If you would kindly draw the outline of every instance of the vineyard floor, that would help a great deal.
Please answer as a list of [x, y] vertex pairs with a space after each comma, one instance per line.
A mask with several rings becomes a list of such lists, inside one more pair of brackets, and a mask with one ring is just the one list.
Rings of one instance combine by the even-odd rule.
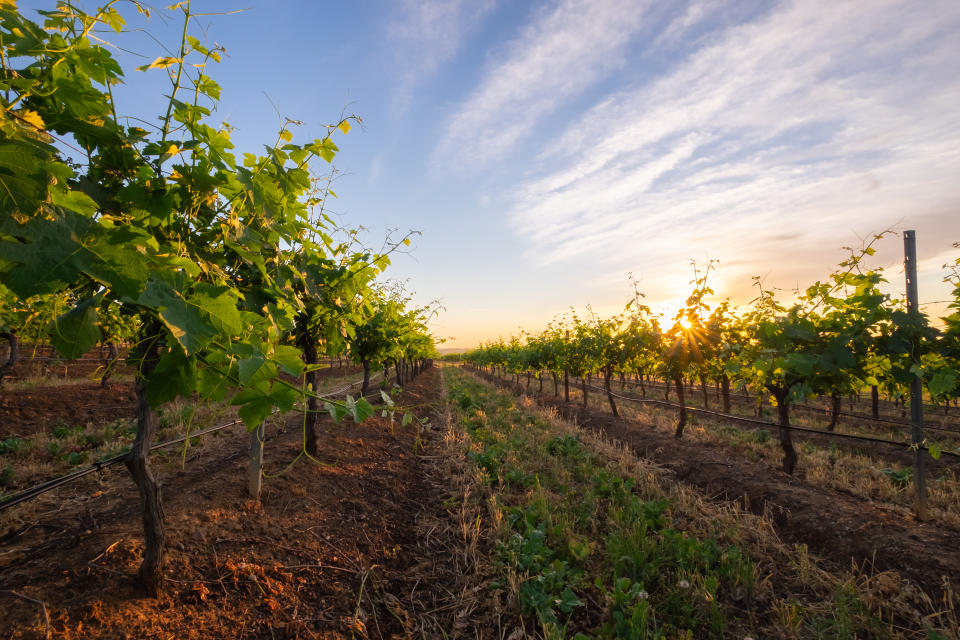
[[[107, 387], [101, 387], [99, 383], [74, 376], [68, 379], [52, 378], [38, 378], [35, 383], [21, 388], [4, 388], [0, 393], [0, 439], [13, 436], [26, 436], [47, 431], [58, 425], [72, 426], [103, 423], [122, 418], [131, 418], [134, 414], [133, 382], [113, 382]], [[363, 370], [357, 366], [323, 368], [319, 372], [321, 378], [338, 377], [359, 373]]]
[[[118, 470], [100, 478], [98, 492], [60, 499], [50, 511], [35, 514], [27, 531], [0, 532], [1, 638], [43, 638], [47, 633], [40, 604], [13, 596], [10, 591], [46, 604], [52, 638], [293, 638], [404, 637], [434, 620], [448, 629], [457, 610], [446, 598], [456, 589], [450, 561], [445, 554], [441, 489], [428, 475], [430, 435], [420, 435], [417, 421], [405, 427], [378, 417], [358, 425], [348, 421], [337, 423], [323, 418], [317, 465], [301, 458], [288, 473], [265, 479], [261, 504], [246, 498], [246, 434], [241, 427], [223, 434], [180, 469], [177, 459], [155, 461], [163, 487], [167, 527], [166, 588], [158, 600], [139, 598], [132, 582], [143, 549], [137, 495], [125, 472]], [[264, 472], [276, 475], [294, 458], [301, 447], [299, 416], [292, 415], [284, 429], [269, 428]], [[420, 416], [431, 416], [438, 391], [437, 372], [430, 370], [406, 387], [400, 399]]]
[[[782, 540], [805, 545], [839, 570], [849, 567], [851, 562], [880, 571], [894, 570], [918, 584], [930, 595], [939, 596], [943, 589], [942, 576], [948, 576], [954, 588], [960, 583], [960, 531], [934, 523], [905, 519], [901, 511], [889, 510], [843, 492], [814, 487], [800, 479], [771, 469], [763, 464], [734, 456], [729, 449], [687, 439], [678, 440], [671, 434], [634, 421], [615, 417], [607, 411], [566, 403], [548, 393], [537, 399], [541, 405], [555, 408], [561, 416], [586, 428], [627, 444], [632, 450], [672, 471], [678, 480], [693, 486], [712, 499], [740, 503], [756, 513], [768, 512]], [[516, 385], [484, 374], [484, 377], [516, 392]], [[795, 434], [796, 441], [803, 441], [801, 434]]]

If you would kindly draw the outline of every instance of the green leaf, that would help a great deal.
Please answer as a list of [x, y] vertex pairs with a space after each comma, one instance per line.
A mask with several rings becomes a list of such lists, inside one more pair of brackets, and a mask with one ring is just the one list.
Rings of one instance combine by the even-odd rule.
[[197, 386], [197, 365], [196, 358], [187, 357], [178, 347], [162, 356], [155, 370], [147, 381], [146, 388], [146, 394], [147, 400], [151, 407], [157, 407], [178, 397], [189, 398]]
[[183, 278], [172, 283], [158, 277], [151, 277], [137, 303], [157, 310], [161, 319], [188, 355], [192, 355], [209, 344], [216, 337], [221, 337], [225, 343], [242, 331], [241, 317], [235, 292], [225, 287], [218, 287], [204, 283], [198, 284], [194, 292], [183, 292], [174, 288], [174, 284], [184, 286]]
[[401, 425], [403, 426], [407, 426], [408, 425], [412, 422], [413, 418], [412, 414], [408, 412], [406, 412], [403, 416], [401, 421]]
[[243, 404], [238, 411], [238, 414], [243, 421], [248, 430], [250, 430], [258, 426], [272, 413], [273, 405], [269, 398], [265, 397], [259, 397]]
[[246, 385], [260, 369], [266, 360], [262, 354], [257, 354], [251, 357], [241, 359], [238, 363], [238, 377], [241, 385]]
[[940, 458], [942, 451], [941, 447], [936, 443], [930, 443], [928, 447], [928, 452], [929, 450], [930, 455], [934, 460], [938, 460]]
[[296, 402], [300, 397], [299, 390], [293, 388], [281, 383], [275, 383], [270, 398], [273, 403], [281, 412], [285, 412], [291, 410]]
[[300, 350], [295, 347], [287, 345], [278, 345], [270, 359], [278, 365], [282, 371], [292, 376], [300, 376], [305, 368]]
[[355, 422], [359, 423], [363, 422], [375, 414], [375, 409], [365, 398], [361, 397], [353, 404], [353, 412], [352, 412]]
[[324, 407], [329, 413], [335, 422], [340, 422], [348, 413], [347, 409], [342, 403], [325, 402]]
[[938, 371], [933, 375], [928, 384], [928, 389], [933, 396], [940, 396], [948, 393], [953, 390], [957, 383], [958, 374], [955, 370], [946, 369]]
[[62, 356], [69, 359], [75, 359], [80, 357], [94, 346], [101, 339], [102, 333], [97, 323], [97, 308], [102, 296], [95, 296], [84, 301], [56, 319], [50, 324], [49, 331], [53, 345]]
[[63, 191], [55, 189], [50, 192], [50, 198], [52, 203], [63, 208], [80, 214], [87, 217], [93, 216], [99, 208], [96, 202], [86, 194], [80, 191], [72, 190]]

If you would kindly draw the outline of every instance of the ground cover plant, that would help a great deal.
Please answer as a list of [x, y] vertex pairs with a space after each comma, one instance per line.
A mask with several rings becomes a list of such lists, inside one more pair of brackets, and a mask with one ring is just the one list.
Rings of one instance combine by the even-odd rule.
[[[796, 449], [800, 476], [812, 485], [846, 492], [871, 501], [901, 507], [903, 516], [909, 518], [913, 503], [911, 451], [903, 447], [821, 438], [814, 434], [800, 433], [797, 437], [803, 444]], [[749, 460], [761, 461], [772, 470], [782, 468], [782, 450], [775, 438], [775, 425], [740, 424], [714, 415], [690, 412], [689, 427], [684, 434], [692, 440], [720, 444]], [[929, 462], [928, 497], [930, 516], [934, 521], [960, 529], [960, 460], [944, 454], [939, 460]], [[639, 385], [628, 383], [615, 394], [619, 404], [618, 413], [645, 426], [655, 426], [666, 432], [675, 432], [677, 410], [669, 407], [628, 401], [631, 398], [642, 399], [635, 390]], [[832, 433], [884, 438], [895, 442], [902, 440], [905, 427], [886, 424], [839, 422]], [[796, 426], [824, 427], [818, 413], [801, 413], [793, 422]], [[937, 442], [945, 451], [956, 450], [958, 439], [951, 433], [935, 432]], [[591, 397], [587, 405], [598, 410], [608, 409], [606, 399]], [[648, 380], [645, 384], [645, 390], [663, 389], [664, 385]], [[744, 399], [753, 407], [756, 401], [738, 394], [732, 397]], [[694, 395], [688, 406], [702, 406]], [[749, 412], [735, 411], [733, 415], [754, 415]], [[578, 391], [573, 390], [573, 401], [578, 402]], [[523, 388], [524, 393], [535, 393], [535, 389]], [[761, 408], [761, 418], [769, 418]]]
[[928, 618], [915, 617], [908, 632], [902, 626], [911, 606], [882, 601], [873, 590], [882, 582], [893, 593], [903, 586], [896, 576], [837, 575], [824, 572], [804, 549], [781, 544], [763, 519], [735, 510], [714, 508], [682, 488], [667, 481], [655, 466], [639, 462], [628, 452], [554, 418], [459, 371], [446, 369], [450, 401], [458, 425], [469, 434], [466, 454], [482, 472], [482, 481], [488, 485], [492, 516], [499, 526], [495, 557], [501, 572], [497, 585], [509, 592], [521, 613], [537, 624], [545, 637], [723, 637], [739, 635], [785, 637], [920, 637], [937, 633], [938, 613], [932, 606]]

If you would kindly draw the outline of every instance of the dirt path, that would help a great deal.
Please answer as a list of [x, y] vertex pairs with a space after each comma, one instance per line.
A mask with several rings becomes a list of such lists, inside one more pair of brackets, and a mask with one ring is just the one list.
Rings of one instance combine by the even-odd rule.
[[[709, 444], [675, 439], [671, 434], [591, 408], [571, 405], [551, 396], [537, 398], [542, 405], [553, 407], [565, 418], [627, 444], [639, 455], [654, 461], [673, 472], [678, 480], [694, 486], [712, 499], [738, 502], [758, 514], [769, 508], [781, 537], [786, 541], [805, 544], [815, 553], [832, 563], [839, 571], [848, 568], [851, 561], [882, 571], [894, 570], [914, 581], [930, 594], [939, 594], [942, 589], [942, 576], [948, 576], [954, 586], [960, 583], [960, 532], [937, 524], [905, 520], [900, 512], [884, 509], [852, 495], [811, 486], [799, 479], [731, 454], [729, 450]], [[517, 392], [516, 386], [488, 376], [483, 377]]]
[[[167, 527], [166, 590], [158, 600], [139, 598], [130, 579], [140, 561], [141, 541], [136, 492], [123, 470], [72, 488], [21, 516], [28, 530], [0, 533], [0, 583], [2, 588], [46, 603], [53, 638], [350, 638], [353, 634], [373, 638], [404, 637], [418, 632], [423, 624], [447, 625], [444, 596], [450, 563], [440, 544], [424, 548], [423, 527], [443, 515], [438, 482], [427, 475], [418, 428], [376, 417], [360, 425], [323, 420], [318, 465], [302, 459], [281, 476], [265, 479], [261, 504], [246, 498], [246, 432], [238, 428], [206, 443], [181, 471], [175, 457], [154, 459], [163, 486]], [[0, 592], [0, 638], [43, 638], [46, 632], [40, 605]], [[300, 450], [300, 426], [295, 415], [283, 429], [269, 428], [265, 472], [280, 473]], [[430, 416], [436, 396], [437, 373], [429, 370], [408, 386], [399, 399], [422, 416]]]

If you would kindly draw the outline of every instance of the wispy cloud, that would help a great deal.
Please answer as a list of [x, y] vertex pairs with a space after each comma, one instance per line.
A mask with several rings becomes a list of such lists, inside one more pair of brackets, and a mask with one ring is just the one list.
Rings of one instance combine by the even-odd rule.
[[[955, 235], [959, 233], [960, 117], [960, 44], [960, 4], [951, 0], [916, 5], [897, 2], [804, 2], [784, 3], [755, 21], [719, 30], [681, 62], [641, 86], [606, 97], [570, 125], [558, 139], [539, 153], [536, 174], [518, 185], [510, 217], [516, 231], [531, 242], [529, 257], [541, 265], [571, 258], [603, 258], [619, 269], [645, 263], [657, 274], [656, 262], [669, 260], [671, 270], [691, 256], [750, 255], [741, 270], [801, 258], [792, 248], [820, 251], [848, 242], [852, 234], [879, 230], [905, 217]], [[664, 28], [663, 38], [674, 39], [705, 19], [701, 10], [695, 5]]]
[[464, 40], [496, 6], [496, 0], [403, 0], [398, 7], [398, 14], [391, 20], [388, 32], [391, 52], [395, 55], [397, 84], [395, 88], [395, 103], [401, 111], [409, 107], [413, 93], [420, 84], [430, 79], [443, 65], [451, 60], [460, 49]]
[[518, 38], [509, 43], [488, 69], [479, 86], [450, 119], [436, 151], [437, 158], [442, 161], [455, 157], [462, 162], [475, 163], [492, 162], [528, 135], [540, 119], [568, 99], [581, 93], [624, 63], [624, 53], [631, 38], [641, 26], [645, 8], [650, 3], [636, 0], [562, 0], [548, 10], [537, 13]]

